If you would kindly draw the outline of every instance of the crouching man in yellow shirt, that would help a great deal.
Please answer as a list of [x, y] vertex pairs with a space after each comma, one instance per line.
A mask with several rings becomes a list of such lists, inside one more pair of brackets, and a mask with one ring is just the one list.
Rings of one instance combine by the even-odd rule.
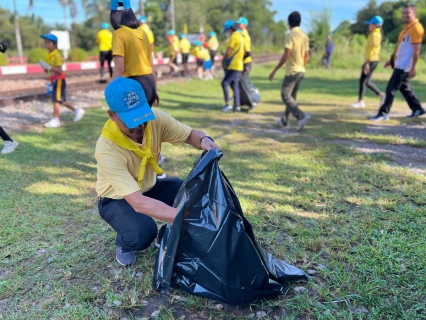
[[108, 85], [105, 91], [105, 98], [109, 107], [108, 114], [110, 119], [106, 123], [98, 140], [96, 146], [95, 156], [97, 161], [97, 182], [96, 187], [99, 199], [98, 206], [100, 215], [117, 233], [116, 242], [116, 259], [122, 265], [126, 266], [135, 263], [135, 252], [148, 248], [157, 236], [157, 226], [153, 218], [167, 222], [172, 224], [177, 213], [177, 209], [172, 207], [175, 197], [183, 182], [177, 178], [165, 178], [164, 172], [158, 165], [162, 143], [166, 142], [176, 145], [186, 143], [198, 149], [207, 151], [213, 149], [220, 150], [219, 146], [202, 131], [195, 130], [186, 125], [179, 122], [166, 113], [158, 109], [152, 110], [147, 102], [145, 94], [139, 83], [132, 79], [118, 77]]

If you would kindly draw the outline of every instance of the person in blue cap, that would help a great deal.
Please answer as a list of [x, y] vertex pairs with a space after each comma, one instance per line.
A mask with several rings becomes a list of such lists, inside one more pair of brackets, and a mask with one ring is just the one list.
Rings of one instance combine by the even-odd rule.
[[45, 48], [49, 51], [46, 61], [40, 60], [40, 65], [47, 74], [52, 85], [53, 118], [44, 125], [45, 127], [52, 128], [56, 128], [60, 127], [60, 122], [59, 118], [60, 114], [60, 105], [62, 105], [73, 111], [75, 114], [73, 122], [77, 122], [81, 120], [86, 112], [82, 109], [73, 107], [70, 103], [66, 102], [66, 78], [62, 67], [64, 63], [64, 61], [57, 48], [58, 39], [53, 33], [45, 34], [39, 36], [44, 39]]
[[157, 107], [160, 101], [157, 89], [157, 85], [156, 76], [151, 47], [147, 33], [140, 28], [140, 23], [130, 6], [130, 1], [122, 0], [124, 1], [111, 0], [111, 9], [110, 20], [111, 24], [114, 29], [113, 38], [113, 54], [115, 66], [114, 69], [114, 78], [122, 76], [133, 79], [140, 83], [147, 97], [149, 105], [152, 106], [156, 100]]
[[170, 56], [169, 62], [168, 65], [169, 65], [171, 69], [170, 73], [174, 76], [178, 76], [179, 68], [177, 59], [180, 51], [180, 43], [179, 39], [176, 35], [176, 31], [172, 29], [167, 32], [167, 40], [169, 44], [168, 49]]
[[112, 34], [109, 30], [109, 24], [105, 22], [102, 24], [102, 28], [97, 34], [96, 42], [99, 46], [100, 58], [100, 71], [101, 81], [103, 82], [105, 81], [104, 76], [104, 65], [105, 61], [107, 62], [110, 76], [111, 79], [113, 76], [113, 69], [111, 63], [113, 58], [112, 51]]
[[151, 109], [144, 91], [137, 81], [122, 77], [118, 77], [111, 82], [105, 90], [105, 99], [109, 108], [108, 113], [109, 119], [105, 124], [96, 145], [95, 155], [97, 163], [97, 187], [99, 215], [116, 231], [116, 259], [122, 266], [132, 265], [136, 259], [135, 252], [147, 249], [157, 236], [157, 225], [154, 219], [172, 223], [177, 213], [177, 209], [172, 207], [174, 200], [184, 180], [176, 178], [166, 178], [164, 172], [158, 165], [162, 144], [166, 142], [175, 145], [188, 144], [199, 150], [221, 149], [214, 141], [202, 131], [196, 130], [176, 120], [166, 113], [158, 109]]
[[252, 67], [251, 46], [251, 38], [248, 32], [247, 28], [249, 24], [248, 19], [244, 17], [240, 17], [237, 22], [239, 24], [244, 41], [245, 50], [244, 61], [244, 71], [248, 76], [250, 72]]
[[208, 47], [210, 55], [211, 62], [212, 66], [211, 67], [213, 71], [215, 68], [215, 59], [217, 52], [219, 48], [219, 44], [216, 33], [214, 31], [210, 31], [208, 34], [209, 39], [208, 42]]
[[[239, 81], [244, 68], [244, 63], [243, 63], [245, 51], [244, 41], [239, 29], [239, 25], [232, 20], [229, 20], [224, 23], [223, 33], [226, 33], [230, 38], [229, 44], [222, 61], [223, 67], [225, 71], [225, 76], [222, 82], [222, 86], [226, 105], [222, 110], [222, 112], [236, 112], [241, 110], [240, 105], [240, 100]], [[234, 93], [234, 100], [233, 105], [230, 104], [231, 100], [229, 95], [228, 86], [231, 86]]]
[[381, 28], [383, 23], [383, 19], [379, 16], [374, 16], [371, 20], [367, 21], [368, 27], [370, 32], [366, 43], [365, 50], [365, 61], [362, 68], [359, 85], [359, 92], [358, 101], [352, 104], [351, 107], [356, 108], [364, 108], [365, 106], [364, 97], [367, 87], [375, 93], [379, 97], [380, 101], [380, 105], [384, 102], [385, 94], [381, 92], [379, 88], [371, 81], [372, 75], [379, 63], [380, 54], [382, 38], [382, 32]]

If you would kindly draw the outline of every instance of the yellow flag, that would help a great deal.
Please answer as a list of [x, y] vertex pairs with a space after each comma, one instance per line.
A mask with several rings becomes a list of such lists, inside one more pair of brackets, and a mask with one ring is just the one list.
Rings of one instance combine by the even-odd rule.
[[183, 33], [186, 34], [188, 33], [188, 27], [186, 23], [185, 22], [184, 27]]

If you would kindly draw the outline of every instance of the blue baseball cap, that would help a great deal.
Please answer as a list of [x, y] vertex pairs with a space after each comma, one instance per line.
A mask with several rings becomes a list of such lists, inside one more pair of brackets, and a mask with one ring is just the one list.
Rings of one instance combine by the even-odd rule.
[[180, 33], [179, 36], [181, 38], [186, 38], [186, 35], [184, 33]]
[[111, 0], [110, 3], [110, 9], [113, 10], [121, 11], [124, 10], [131, 9], [131, 7], [130, 0]]
[[155, 120], [156, 118], [147, 101], [145, 93], [140, 83], [132, 79], [122, 77], [118, 77], [107, 86], [104, 93], [106, 101], [110, 109], [115, 112], [127, 127], [131, 129], [149, 121]]
[[378, 25], [382, 25], [383, 23], [383, 18], [377, 15], [375, 16], [371, 19], [372, 20], [366, 21], [367, 26], [368, 25], [373, 24]]
[[139, 19], [140, 22], [147, 22], [147, 18], [145, 16], [141, 16]]
[[168, 37], [169, 36], [174, 35], [176, 34], [175, 30], [171, 29], [167, 32]]
[[237, 21], [238, 24], [243, 24], [247, 26], [248, 26], [249, 22], [248, 24], [248, 19], [247, 19], [244, 17], [240, 17]]
[[224, 33], [229, 29], [233, 27], [235, 23], [233, 20], [229, 20], [224, 23], [224, 27], [222, 33]]
[[57, 43], [58, 41], [58, 40], [57, 36], [54, 35], [50, 33], [46, 34], [40, 35], [41, 38], [49, 40]]
[[214, 31], [210, 31], [208, 34], [208, 36], [212, 37], [217, 35], [216, 34]]
[[196, 40], [194, 44], [196, 45], [194, 46], [201, 46], [202, 45], [201, 41], [197, 40], [197, 42]]
[[108, 29], [109, 28], [109, 24], [107, 22], [103, 22], [101, 26], [103, 30], [104, 29]]

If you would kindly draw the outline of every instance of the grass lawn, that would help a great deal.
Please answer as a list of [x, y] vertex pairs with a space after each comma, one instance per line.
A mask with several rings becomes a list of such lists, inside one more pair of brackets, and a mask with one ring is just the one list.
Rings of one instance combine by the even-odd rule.
[[[161, 107], [182, 122], [203, 130], [216, 139], [224, 151], [221, 167], [237, 191], [242, 205], [260, 243], [275, 256], [306, 270], [311, 269], [317, 272], [309, 283], [292, 284], [285, 296], [244, 309], [225, 306], [223, 310], [214, 302], [189, 296], [175, 291], [171, 297], [160, 297], [150, 288], [157, 250], [154, 246], [137, 256], [137, 264], [124, 269], [115, 262], [114, 232], [99, 218], [95, 191], [96, 171], [94, 148], [107, 114], [101, 107], [90, 109], [82, 122], [73, 125], [70, 117], [60, 129], [14, 133], [21, 146], [15, 153], [0, 157], [0, 319], [141, 319], [155, 313], [159, 319], [231, 319], [257, 316], [273, 319], [426, 319], [426, 177], [391, 163], [388, 155], [360, 153], [350, 146], [333, 143], [337, 140], [362, 139], [374, 143], [416, 146], [426, 152], [426, 140], [391, 135], [376, 135], [362, 130], [370, 122], [365, 119], [377, 111], [378, 100], [369, 94], [367, 102], [371, 107], [361, 110], [351, 110], [348, 105], [356, 100], [359, 70], [309, 70], [298, 97], [302, 108], [313, 117], [301, 135], [292, 129], [281, 130], [275, 124], [284, 108], [280, 96], [281, 78], [271, 83], [266, 80], [273, 64], [254, 67], [252, 79], [261, 92], [263, 103], [250, 113], [223, 114], [219, 111], [223, 104], [219, 79], [212, 82], [190, 81], [160, 85]], [[199, 152], [186, 146], [176, 147], [165, 145], [164, 154], [168, 157], [164, 167], [169, 176], [186, 177]], [[426, 101], [426, 73], [414, 80], [414, 86], [422, 101]], [[424, 119], [408, 121], [401, 116], [388, 121], [385, 126], [402, 126], [412, 123], [423, 125]], [[380, 88], [385, 89], [389, 71], [379, 71], [374, 78]], [[409, 110], [399, 97], [395, 102], [394, 115], [408, 114]], [[293, 288], [305, 287], [297, 293]]]

